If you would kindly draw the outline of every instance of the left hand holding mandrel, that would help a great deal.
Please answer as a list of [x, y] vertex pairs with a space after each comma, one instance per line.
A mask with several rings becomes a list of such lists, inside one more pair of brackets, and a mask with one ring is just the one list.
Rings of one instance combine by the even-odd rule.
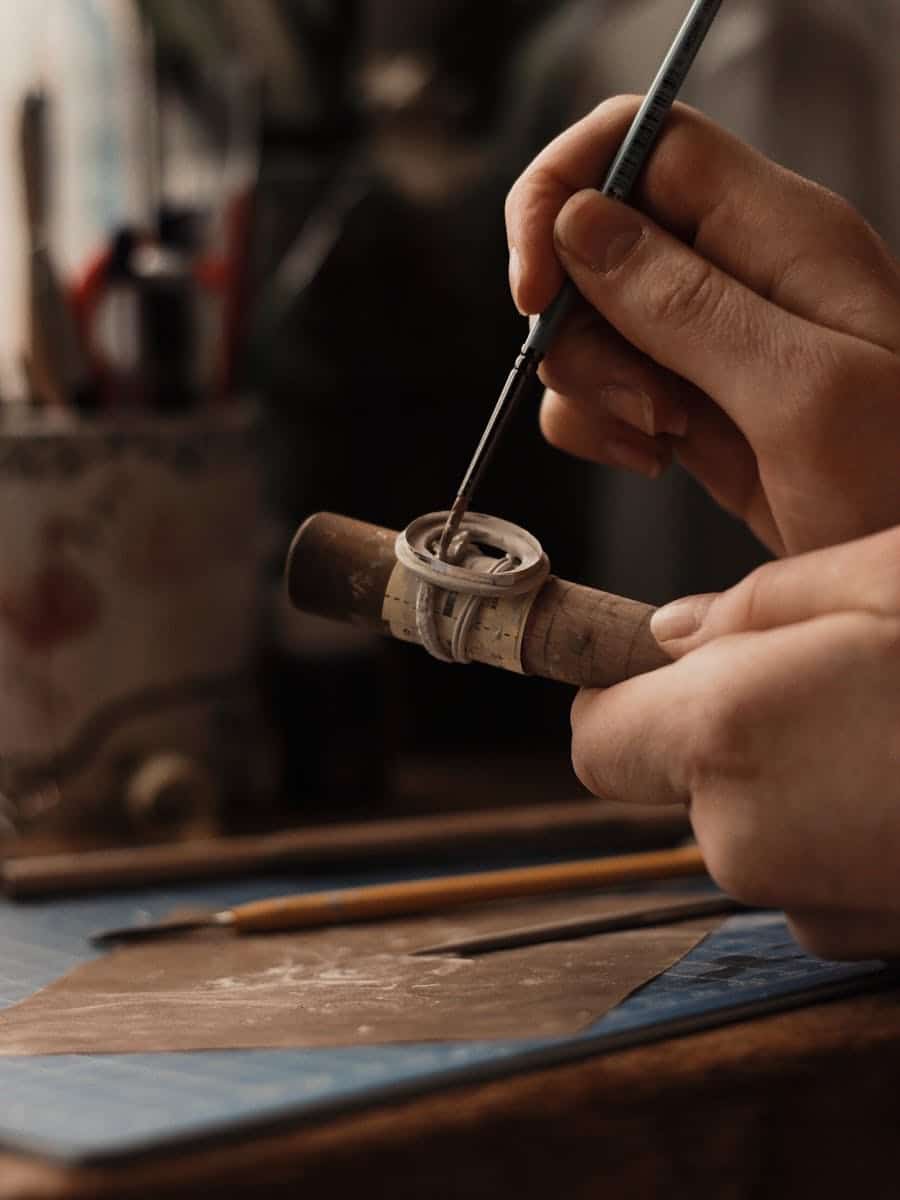
[[884, 243], [845, 201], [780, 167], [687, 107], [676, 105], [635, 190], [633, 209], [595, 190], [639, 103], [622, 96], [602, 105], [547, 146], [515, 184], [506, 203], [511, 285], [519, 310], [533, 314], [545, 310], [568, 273], [587, 303], [563, 327], [540, 368], [547, 387], [540, 420], [547, 439], [575, 455], [656, 475], [672, 452], [724, 507], [740, 516], [776, 554], [796, 553], [859, 537], [900, 522], [897, 464], [900, 447], [900, 270]]
[[786, 909], [798, 940], [816, 953], [839, 958], [900, 957], [900, 527], [861, 540], [765, 565], [722, 595], [689, 597], [656, 612], [651, 628], [675, 663], [603, 691], [582, 690], [573, 707], [573, 760], [582, 783], [605, 798], [688, 805], [693, 827], [711, 875], [732, 897], [753, 905]]

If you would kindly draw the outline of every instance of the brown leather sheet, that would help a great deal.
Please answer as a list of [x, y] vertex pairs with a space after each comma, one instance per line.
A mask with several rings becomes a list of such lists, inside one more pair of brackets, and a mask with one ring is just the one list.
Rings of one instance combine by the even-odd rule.
[[687, 953], [722, 918], [712, 917], [646, 931], [627, 931], [488, 954], [471, 959], [440, 956], [413, 957], [409, 951], [444, 941], [531, 924], [643, 908], [660, 898], [634, 894], [568, 897], [485, 906], [437, 916], [288, 934], [243, 936], [222, 929], [123, 946], [79, 967], [26, 1000], [0, 1013], [0, 1054], [128, 1053], [224, 1049], [299, 1048], [408, 1042], [518, 1038], [572, 1034], [586, 1026]]

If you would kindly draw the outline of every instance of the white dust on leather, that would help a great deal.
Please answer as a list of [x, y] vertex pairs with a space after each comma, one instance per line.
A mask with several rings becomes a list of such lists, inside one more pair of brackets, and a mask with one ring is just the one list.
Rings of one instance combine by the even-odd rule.
[[444, 562], [437, 555], [437, 544], [447, 518], [445, 511], [420, 516], [398, 535], [394, 548], [398, 560], [386, 590], [382, 615], [395, 637], [424, 646], [433, 656], [443, 661], [465, 663], [476, 659], [523, 674], [521, 659], [522, 636], [532, 602], [549, 574], [550, 564], [537, 539], [520, 527], [492, 516], [467, 512]]

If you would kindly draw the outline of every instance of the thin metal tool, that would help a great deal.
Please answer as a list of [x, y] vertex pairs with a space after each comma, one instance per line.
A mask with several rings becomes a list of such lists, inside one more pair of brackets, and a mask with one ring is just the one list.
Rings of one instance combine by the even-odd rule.
[[445, 955], [470, 957], [529, 946], [578, 939], [613, 932], [666, 925], [712, 915], [727, 914], [746, 910], [746, 906], [726, 896], [716, 895], [708, 898], [657, 906], [624, 913], [602, 915], [520, 927], [493, 934], [487, 934], [461, 940], [436, 944], [413, 951], [413, 956], [434, 956]]
[[[662, 125], [719, 10], [722, 0], [694, 0], [690, 9], [625, 137], [600, 189], [604, 195], [623, 201], [628, 197], [661, 129]], [[533, 326], [516, 359], [462, 481], [438, 543], [437, 556], [445, 561], [474, 491], [516, 406], [536, 372], [558, 330], [579, 298], [579, 292], [571, 280], [567, 280], [557, 295]]]

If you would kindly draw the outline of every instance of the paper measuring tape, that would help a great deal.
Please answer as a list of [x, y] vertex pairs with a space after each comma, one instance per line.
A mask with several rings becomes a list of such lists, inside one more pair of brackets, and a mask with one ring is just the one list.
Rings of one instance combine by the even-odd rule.
[[519, 526], [485, 514], [467, 513], [450, 548], [450, 562], [439, 559], [435, 550], [448, 514], [440, 511], [417, 518], [396, 538], [395, 551], [398, 560], [387, 587], [381, 615], [397, 638], [424, 646], [435, 658], [455, 662], [481, 661], [523, 674], [521, 655], [522, 636], [534, 598], [551, 571], [549, 561], [538, 540]]

